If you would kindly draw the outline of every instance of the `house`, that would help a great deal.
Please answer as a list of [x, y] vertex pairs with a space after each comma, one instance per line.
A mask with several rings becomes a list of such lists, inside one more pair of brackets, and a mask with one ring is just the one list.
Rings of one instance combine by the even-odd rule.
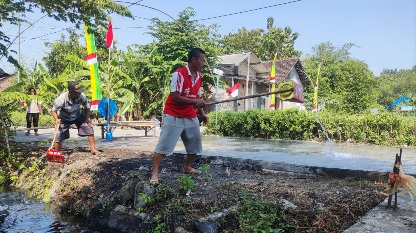
[[[215, 67], [223, 72], [219, 79], [231, 87], [237, 83], [239, 84], [238, 93], [238, 97], [266, 93], [271, 91], [270, 74], [273, 61], [262, 61], [252, 52], [247, 53], [233, 54], [219, 56], [221, 62]], [[304, 71], [299, 58], [292, 58], [290, 59], [284, 59], [276, 61], [276, 86], [282, 82], [292, 80], [301, 86], [310, 85], [310, 81]], [[220, 110], [241, 111], [252, 109], [269, 109], [271, 95], [267, 95], [254, 98], [239, 100], [217, 104], [216, 109]], [[284, 109], [292, 107], [296, 107], [304, 109], [303, 104], [279, 100], [276, 94], [276, 109]], [[213, 90], [214, 96], [211, 101], [216, 101], [225, 100], [231, 98], [227, 93], [227, 89], [216, 88]]]
[[3, 91], [13, 85], [13, 79], [16, 79], [16, 75], [11, 75], [5, 72], [0, 68], [0, 92]]

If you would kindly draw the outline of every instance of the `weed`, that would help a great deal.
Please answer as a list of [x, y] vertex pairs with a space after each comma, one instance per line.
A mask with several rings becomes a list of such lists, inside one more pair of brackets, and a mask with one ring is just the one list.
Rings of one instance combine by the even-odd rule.
[[238, 219], [239, 223], [239, 232], [284, 232], [290, 230], [293, 226], [290, 221], [285, 218], [284, 213], [281, 206], [279, 202], [271, 202], [266, 200], [262, 200], [260, 196], [248, 193], [245, 189], [240, 192], [240, 200], [241, 204], [240, 208], [236, 211], [236, 215]]
[[200, 170], [202, 173], [207, 174], [211, 167], [210, 168], [210, 164], [204, 164], [199, 168], [197, 169]]
[[166, 230], [166, 224], [162, 221], [162, 217], [161, 215], [157, 215], [156, 214], [155, 219], [157, 225], [154, 230], [153, 228], [153, 233], [165, 233], [169, 232], [167, 228]]
[[191, 191], [195, 191], [196, 189], [196, 184], [194, 180], [193, 180], [191, 176], [187, 176], [185, 175], [181, 177], [178, 180], [180, 184], [180, 190], [185, 191], [183, 192], [187, 193]]

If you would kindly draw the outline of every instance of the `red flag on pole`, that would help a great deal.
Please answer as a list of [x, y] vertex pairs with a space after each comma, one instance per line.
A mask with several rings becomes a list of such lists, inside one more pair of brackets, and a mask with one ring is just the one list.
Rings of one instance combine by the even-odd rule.
[[106, 46], [109, 47], [113, 47], [113, 35], [112, 24], [111, 19], [109, 22], [108, 29], [106, 37]]
[[231, 97], [237, 97], [238, 95], [238, 87], [239, 89], [238, 81], [235, 85], [230, 88], [227, 92], [230, 96], [231, 94]]

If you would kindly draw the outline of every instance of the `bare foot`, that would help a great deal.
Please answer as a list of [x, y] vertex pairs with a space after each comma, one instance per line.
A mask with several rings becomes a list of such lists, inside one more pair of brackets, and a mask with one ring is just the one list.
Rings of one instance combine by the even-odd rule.
[[151, 179], [149, 180], [150, 184], [154, 185], [158, 185], [159, 183], [158, 175], [152, 175]]
[[95, 149], [91, 149], [91, 154], [94, 155], [100, 155], [100, 153], [97, 149], [93, 148]]

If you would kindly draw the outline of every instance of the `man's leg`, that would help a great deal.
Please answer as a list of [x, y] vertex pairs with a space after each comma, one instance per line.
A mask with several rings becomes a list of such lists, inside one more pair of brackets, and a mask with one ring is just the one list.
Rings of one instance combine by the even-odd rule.
[[196, 154], [202, 152], [202, 140], [201, 136], [199, 123], [198, 118], [195, 118], [191, 119], [185, 119], [185, 129], [181, 136], [183, 142], [188, 155], [187, 156], [184, 166], [183, 171], [185, 173], [196, 173], [197, 171], [193, 168], [191, 167], [192, 163], [195, 158]]
[[58, 152], [60, 152], [62, 148], [62, 142], [55, 142], [55, 150]]
[[27, 113], [26, 116], [27, 127], [28, 129], [26, 135], [29, 135], [30, 134], [30, 130], [29, 129], [31, 128], [32, 118], [30, 113]]
[[[37, 128], [38, 127], [39, 117], [39, 113], [34, 113], [32, 117], [33, 121], [33, 127]], [[38, 129], [34, 129], [35, 134], [37, 137], [38, 133], [37, 134], [38, 130]]]
[[184, 165], [183, 171], [186, 172], [190, 173], [194, 173], [195, 169], [191, 167], [191, 165], [195, 157], [195, 154], [188, 154]]
[[89, 143], [90, 145], [91, 153], [96, 154], [100, 153], [99, 152], [95, 147], [95, 144], [94, 135], [89, 135], [91, 136], [88, 136]]
[[158, 173], [160, 165], [163, 159], [163, 155], [155, 152], [153, 158], [153, 168], [152, 175], [150, 180], [155, 182], [156, 184], [158, 180]]

